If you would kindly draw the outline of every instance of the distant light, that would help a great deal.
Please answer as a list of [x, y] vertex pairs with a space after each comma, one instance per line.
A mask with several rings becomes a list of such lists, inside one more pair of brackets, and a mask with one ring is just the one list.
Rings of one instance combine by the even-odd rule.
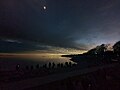
[[43, 10], [46, 10], [46, 6], [42, 7], [45, 9]]

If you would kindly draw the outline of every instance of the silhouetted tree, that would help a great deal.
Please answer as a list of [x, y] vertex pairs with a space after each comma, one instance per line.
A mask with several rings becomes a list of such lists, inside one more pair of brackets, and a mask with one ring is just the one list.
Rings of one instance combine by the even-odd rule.
[[118, 56], [120, 56], [120, 41], [119, 41], [117, 42], [113, 45], [113, 47], [114, 53]]
[[90, 49], [87, 53], [87, 54], [94, 55], [96, 54], [96, 50], [98, 49], [94, 48], [92, 49]]
[[107, 45], [106, 44], [102, 44], [102, 45], [96, 47], [96, 53], [99, 54], [103, 54], [107, 49]]
[[116, 58], [113, 52], [114, 51], [106, 51], [104, 54], [104, 62], [110, 62], [111, 60]]
[[107, 48], [110, 46], [107, 44], [101, 44], [101, 45], [89, 50], [87, 53], [88, 54], [92, 55], [99, 54], [97, 55], [104, 54], [105, 51], [107, 51]]

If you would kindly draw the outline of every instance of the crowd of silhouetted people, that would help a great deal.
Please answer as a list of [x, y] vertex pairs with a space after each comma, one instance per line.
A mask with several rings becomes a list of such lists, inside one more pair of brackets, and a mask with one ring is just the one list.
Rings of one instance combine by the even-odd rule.
[[47, 69], [54, 69], [63, 68], [67, 68], [71, 67], [76, 66], [76, 64], [71, 62], [59, 63], [55, 64], [53, 61], [52, 63], [50, 62], [47, 64], [45, 64], [41, 66], [39, 64], [35, 65], [30, 65], [32, 66], [28, 65], [24, 67], [26, 68], [21, 67], [20, 64], [17, 64], [16, 66], [16, 70], [19, 71], [21, 69], [25, 70], [29, 70], [42, 69], [46, 68]]
[[4, 78], [0, 80], [2, 81], [6, 81], [8, 82], [10, 81], [14, 81], [21, 80], [29, 78], [40, 77], [49, 75], [54, 74], [65, 72], [71, 69], [71, 68], [76, 66], [76, 64], [71, 62], [59, 63], [50, 62], [41, 66], [40, 64], [32, 65], [27, 65], [23, 67], [22, 65], [18, 64], [16, 65], [15, 70], [16, 71], [4, 72], [2, 73], [4, 74], [0, 74], [1, 78], [2, 77]]

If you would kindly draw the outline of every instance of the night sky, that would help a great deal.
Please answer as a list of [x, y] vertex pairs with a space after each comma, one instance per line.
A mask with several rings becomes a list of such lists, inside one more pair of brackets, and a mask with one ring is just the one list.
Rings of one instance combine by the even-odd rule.
[[[1, 0], [0, 3], [0, 44], [1, 52], [14, 51], [16, 52], [20, 50], [25, 51], [33, 51], [52, 52], [63, 53], [71, 51], [76, 51], [77, 53], [77, 50], [85, 51], [90, 49], [97, 45], [104, 43], [114, 43], [119, 40], [120, 40], [120, 0]], [[7, 46], [8, 50], [5, 50]]]

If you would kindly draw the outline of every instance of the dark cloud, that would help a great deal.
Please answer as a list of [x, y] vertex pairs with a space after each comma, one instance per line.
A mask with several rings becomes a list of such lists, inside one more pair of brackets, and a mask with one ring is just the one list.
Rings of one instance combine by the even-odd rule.
[[[20, 40], [24, 40], [32, 42], [37, 42], [44, 45], [59, 47], [70, 48], [74, 48], [81, 49], [83, 50], [88, 49], [93, 45], [99, 44], [107, 42], [113, 42], [119, 39], [119, 33], [115, 33], [119, 31], [119, 17], [120, 13], [119, 10], [120, 6], [119, 5], [120, 1], [118, 0], [66, 0], [51, 0], [21, 0], [3, 0], [5, 1], [0, 1], [0, 14], [0, 34], [1, 38], [5, 37]], [[44, 10], [43, 6], [44, 8], [45, 5], [48, 9]]]

